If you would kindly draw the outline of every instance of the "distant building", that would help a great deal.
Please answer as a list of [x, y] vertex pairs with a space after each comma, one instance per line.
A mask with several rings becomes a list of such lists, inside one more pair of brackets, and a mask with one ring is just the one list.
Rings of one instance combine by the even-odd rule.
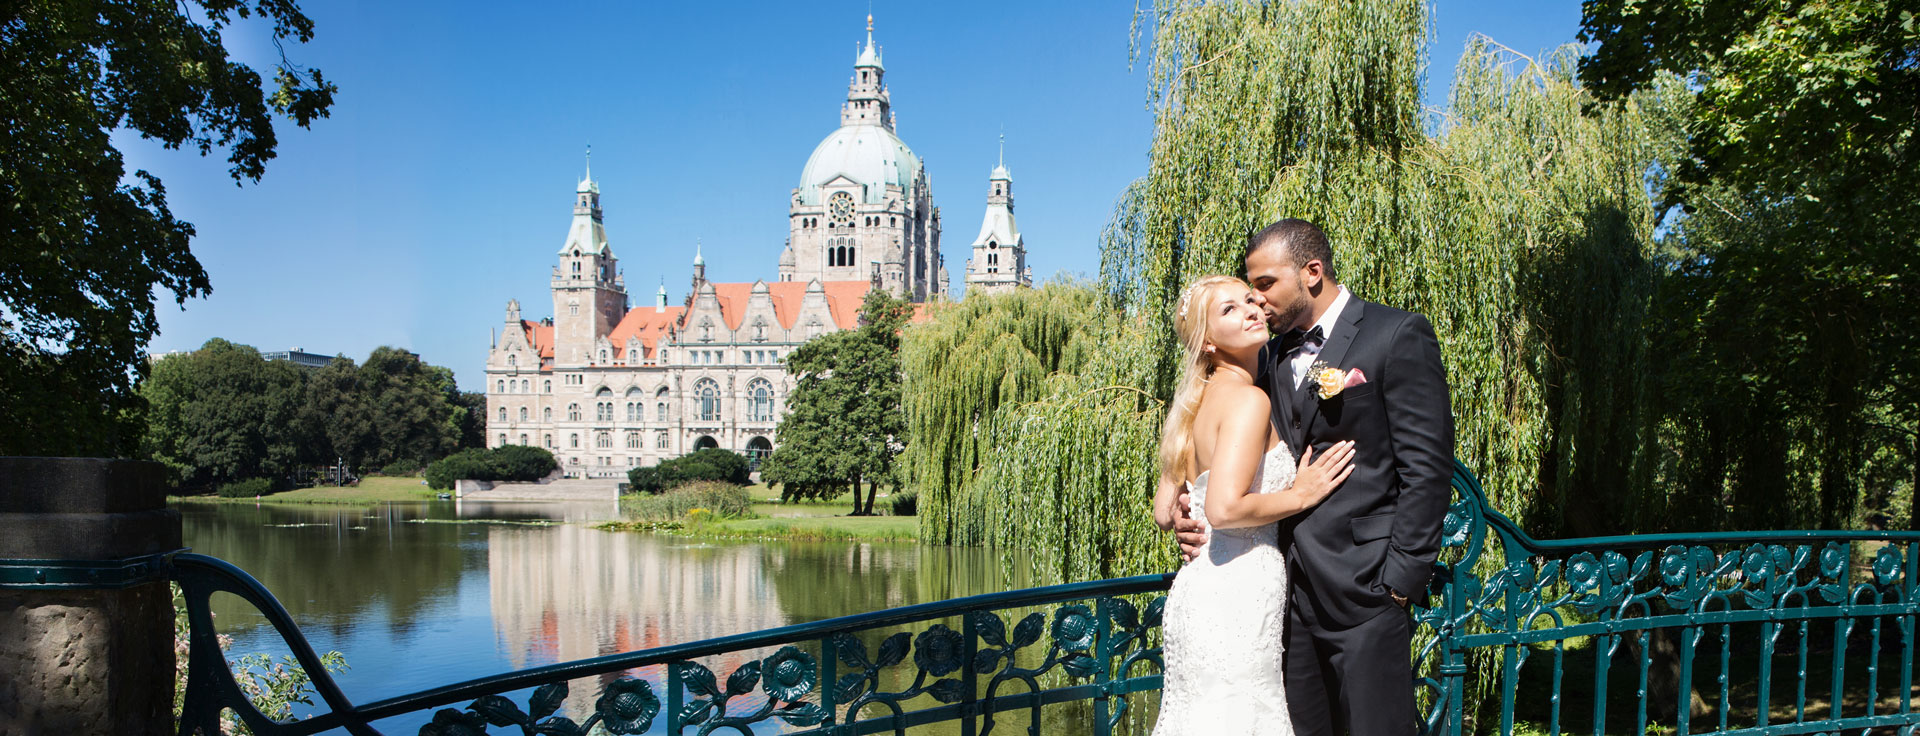
[[333, 360], [334, 356], [324, 355], [305, 352], [301, 348], [295, 347], [285, 351], [261, 351], [262, 358], [268, 361], [287, 361], [306, 368], [318, 368], [323, 367]]
[[[489, 350], [486, 370], [487, 446], [532, 445], [551, 449], [569, 477], [623, 477], [629, 470], [710, 446], [741, 452], [757, 462], [774, 449], [774, 432], [796, 383], [781, 361], [809, 338], [854, 327], [866, 293], [883, 289], [918, 304], [948, 298], [950, 278], [940, 252], [941, 221], [922, 162], [897, 135], [879, 47], [873, 44], [870, 16], [867, 41], [858, 55], [837, 128], [814, 149], [787, 200], [789, 233], [772, 281], [718, 283], [707, 281], [704, 257], [695, 250], [690, 295], [672, 306], [664, 284], [648, 306], [633, 306], [603, 223], [599, 186], [589, 171], [576, 188], [570, 227], [550, 280], [553, 317], [538, 321], [523, 319], [518, 299], [507, 303], [504, 328]], [[987, 211], [967, 277], [970, 291], [992, 292], [1030, 285], [1023, 242], [1012, 218], [1011, 178], [1002, 164], [990, 176]]]

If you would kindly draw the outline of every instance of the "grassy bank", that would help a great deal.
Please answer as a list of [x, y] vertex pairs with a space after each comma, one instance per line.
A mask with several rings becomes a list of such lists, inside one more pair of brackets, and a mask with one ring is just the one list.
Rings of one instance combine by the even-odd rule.
[[913, 541], [917, 539], [917, 517], [888, 517], [811, 516], [782, 518], [717, 519], [701, 522], [674, 521], [670, 522], [628, 521], [604, 523], [595, 528], [612, 531], [650, 531], [697, 538], [720, 539], [765, 539], [859, 541]]
[[324, 486], [292, 490], [254, 498], [225, 498], [212, 494], [188, 496], [169, 496], [169, 502], [256, 503], [369, 505], [382, 503], [422, 501], [434, 499], [438, 493], [425, 486], [418, 477], [370, 477], [364, 479], [355, 487]]

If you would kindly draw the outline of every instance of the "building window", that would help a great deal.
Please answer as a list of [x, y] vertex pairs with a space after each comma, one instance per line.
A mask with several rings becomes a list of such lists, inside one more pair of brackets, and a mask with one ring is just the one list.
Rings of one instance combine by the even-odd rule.
[[542, 422], [552, 422], [552, 412], [551, 407], [544, 407], [542, 411]]
[[667, 432], [662, 431], [656, 433], [656, 438], [655, 447], [659, 450], [664, 450], [668, 449], [669, 441]]
[[579, 421], [581, 418], [581, 412], [578, 403], [568, 405], [568, 421]]
[[520, 433], [518, 440], [519, 439], [518, 445], [519, 444], [523, 446], [528, 445], [528, 435], [524, 433]]
[[574, 274], [579, 274], [581, 271], [581, 262], [576, 261], [571, 264], [571, 269]]
[[504, 422], [507, 421], [507, 408], [503, 406], [498, 409], [498, 421]]
[[602, 449], [611, 448], [612, 444], [609, 432], [598, 432], [596, 438], [596, 447]]
[[530, 381], [522, 379], [521, 384], [521, 393], [530, 393]]
[[626, 447], [629, 449], [639, 449], [641, 446], [640, 432], [628, 432], [626, 436]]
[[497, 380], [495, 393], [505, 393], [505, 385], [503, 380]]
[[702, 421], [718, 421], [720, 417], [720, 403], [717, 383], [711, 379], [703, 379], [695, 384], [695, 392], [698, 402], [699, 416]]
[[668, 406], [665, 402], [656, 403], [656, 421], [664, 423], [668, 421]]
[[529, 409], [526, 407], [520, 407], [518, 411], [519, 421], [526, 422], [529, 418]]
[[579, 448], [579, 433], [570, 433], [570, 448]]
[[750, 416], [751, 421], [762, 422], [773, 421], [773, 395], [771, 383], [763, 379], [756, 379], [748, 384], [748, 391], [752, 402]]
[[544, 443], [547, 448], [551, 449], [555, 447], [553, 436], [551, 433], [543, 434]]
[[543, 392], [550, 394], [552, 390], [551, 385], [551, 380], [549, 379], [544, 381], [543, 382]]
[[498, 440], [496, 446], [503, 446], [507, 444], [507, 435], [503, 433], [498, 435]]

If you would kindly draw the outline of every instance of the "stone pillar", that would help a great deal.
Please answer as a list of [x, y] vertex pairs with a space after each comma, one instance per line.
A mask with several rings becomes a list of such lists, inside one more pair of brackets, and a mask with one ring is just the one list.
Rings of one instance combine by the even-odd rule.
[[174, 666], [171, 594], [154, 558], [125, 569], [73, 563], [113, 563], [174, 551], [182, 546], [179, 512], [166, 508], [163, 468], [153, 463], [109, 459], [0, 457], [0, 734], [171, 734]]

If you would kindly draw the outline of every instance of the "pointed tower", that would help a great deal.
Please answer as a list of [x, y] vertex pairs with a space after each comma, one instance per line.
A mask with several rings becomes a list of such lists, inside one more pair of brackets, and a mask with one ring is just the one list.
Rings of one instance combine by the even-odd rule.
[[930, 180], [916, 155], [896, 134], [880, 47], [874, 43], [872, 16], [868, 16], [866, 41], [860, 48], [841, 113], [841, 125], [818, 144], [806, 164], [791, 199], [788, 247], [782, 252], [778, 275], [781, 281], [868, 281], [877, 277], [881, 287], [914, 301], [924, 301], [947, 290], [944, 282], [936, 278], [939, 267], [939, 212], [933, 205]]
[[1027, 265], [1025, 244], [1014, 217], [1014, 207], [1010, 172], [1004, 167], [1004, 136], [1002, 136], [1000, 162], [990, 173], [987, 203], [980, 232], [973, 244], [966, 275], [966, 294], [1002, 292], [1031, 285], [1030, 269]]
[[843, 106], [841, 117], [841, 126], [860, 125], [879, 125], [889, 130], [893, 130], [893, 119], [888, 92], [883, 81], [884, 71], [879, 48], [873, 42], [873, 17], [869, 14], [867, 18], [867, 33], [865, 45], [857, 57], [853, 77], [850, 83], [847, 99]]
[[554, 304], [554, 360], [558, 366], [580, 366], [589, 363], [596, 341], [608, 335], [627, 311], [627, 293], [605, 233], [598, 185], [590, 175], [590, 150], [586, 174], [577, 186], [572, 219], [566, 240], [558, 253], [559, 265], [554, 269], [551, 287]]

